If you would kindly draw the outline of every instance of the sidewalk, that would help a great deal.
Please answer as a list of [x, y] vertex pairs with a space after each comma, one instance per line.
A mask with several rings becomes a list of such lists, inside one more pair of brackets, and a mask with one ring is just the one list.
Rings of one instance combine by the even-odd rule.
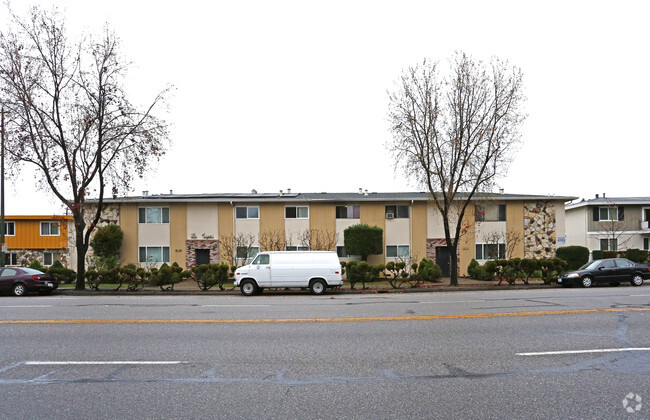
[[[347, 282], [339, 289], [328, 289], [326, 294], [334, 295], [341, 294], [403, 293], [438, 292], [471, 291], [476, 290], [506, 290], [546, 288], [553, 288], [557, 285], [544, 285], [541, 280], [530, 280], [528, 286], [519, 280], [513, 286], [504, 281], [499, 286], [498, 281], [484, 281], [466, 278], [458, 278], [458, 286], [449, 286], [449, 278], [443, 278], [440, 282], [423, 284], [413, 288], [407, 283], [396, 289], [391, 287], [388, 282], [369, 285], [366, 289], [362, 289], [362, 283], [357, 283], [352, 290]], [[79, 291], [66, 287], [58, 289], [55, 293], [69, 295], [81, 294], [88, 295], [210, 295], [240, 295], [239, 288], [233, 288], [231, 284], [222, 291], [216, 286], [206, 291], [200, 290], [195, 281], [191, 280], [185, 280], [174, 285], [174, 290], [162, 290], [157, 286], [147, 286], [139, 291], [127, 291], [127, 286], [125, 285], [117, 291], [104, 287], [97, 291], [87, 288], [83, 291]], [[299, 289], [280, 289], [266, 288], [263, 293], [278, 293], [291, 294], [298, 293], [302, 294], [309, 293]]]

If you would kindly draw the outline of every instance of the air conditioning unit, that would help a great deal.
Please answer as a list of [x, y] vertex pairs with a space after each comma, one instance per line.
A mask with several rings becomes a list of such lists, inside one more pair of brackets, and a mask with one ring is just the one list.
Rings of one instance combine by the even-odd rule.
[[394, 217], [394, 213], [386, 213], [386, 219], [393, 219]]

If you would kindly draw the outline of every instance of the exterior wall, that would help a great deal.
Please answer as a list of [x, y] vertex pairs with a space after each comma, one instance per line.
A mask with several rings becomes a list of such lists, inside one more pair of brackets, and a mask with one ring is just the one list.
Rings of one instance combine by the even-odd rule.
[[123, 231], [122, 261], [123, 265], [130, 264], [138, 265], [139, 230], [138, 227], [138, 205], [136, 204], [129, 203], [120, 205], [120, 225]]
[[187, 206], [187, 215], [186, 220], [188, 237], [186, 239], [209, 239], [218, 238], [219, 234], [219, 217], [218, 205], [211, 203], [189, 203]]
[[219, 246], [219, 241], [217, 240], [195, 239], [197, 240], [186, 240], [186, 254], [185, 267], [188, 269], [196, 266], [196, 249], [208, 249], [210, 252], [210, 263], [220, 263]]
[[512, 238], [511, 245], [512, 249], [507, 250], [508, 258], [524, 258], [525, 254], [524, 247], [524, 214], [523, 203], [519, 202], [508, 202], [506, 205], [506, 238]]
[[274, 241], [279, 248], [286, 246], [286, 243], [282, 245], [286, 241], [285, 228], [285, 216], [284, 203], [266, 203], [260, 205], [260, 218], [259, 222], [260, 236], [260, 246], [261, 250], [282, 250], [280, 249], [266, 249], [264, 237], [267, 236], [278, 238]]
[[587, 215], [588, 217], [587, 207], [579, 207], [581, 208], [572, 209], [565, 212], [566, 245], [583, 246], [588, 248], [587, 237]]
[[217, 204], [217, 217], [218, 229], [216, 237], [219, 238], [232, 236], [234, 232], [234, 208], [231, 204], [226, 203], [222, 204]]
[[[60, 261], [64, 266], [76, 269], [72, 264], [71, 257], [76, 263], [76, 255], [71, 250], [76, 252], [76, 248], [69, 248], [69, 244], [74, 244], [72, 240], [74, 236], [72, 218], [71, 216], [5, 216], [5, 222], [14, 222], [14, 235], [5, 235], [5, 242], [7, 246], [7, 253], [16, 254], [16, 266], [26, 266], [36, 259], [44, 265], [44, 252], [52, 253], [55, 261]], [[53, 236], [41, 236], [41, 222], [57, 222], [59, 226], [59, 235]]]
[[524, 203], [524, 258], [551, 258], [555, 256], [556, 242], [556, 231], [555, 204], [551, 201], [540, 201], [536, 202], [528, 202]]
[[411, 230], [412, 234], [411, 243], [411, 253], [414, 259], [418, 261], [427, 256], [428, 247], [427, 246], [427, 207], [426, 203], [416, 202], [411, 207]]
[[385, 207], [385, 203], [360, 203], [360, 223], [372, 226], [377, 226], [383, 229], [383, 251], [381, 255], [372, 255], [368, 257], [368, 263], [371, 265], [383, 264], [385, 261], [386, 231]]
[[169, 230], [170, 238], [169, 242], [170, 250], [170, 264], [175, 262], [179, 264], [181, 267], [186, 268], [186, 241], [188, 233], [187, 232], [187, 203], [172, 203], [170, 207], [170, 219]]
[[461, 225], [466, 227], [467, 231], [464, 235], [462, 235], [459, 241], [458, 252], [458, 274], [461, 276], [467, 276], [467, 267], [475, 255], [476, 235], [476, 227], [474, 211], [466, 211]]

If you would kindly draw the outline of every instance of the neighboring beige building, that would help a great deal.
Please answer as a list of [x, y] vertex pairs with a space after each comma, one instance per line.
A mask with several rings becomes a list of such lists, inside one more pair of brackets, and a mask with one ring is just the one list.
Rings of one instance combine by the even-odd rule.
[[567, 204], [565, 208], [567, 232], [567, 244], [587, 247], [590, 251], [603, 250], [650, 249], [650, 197], [617, 197], [611, 198], [598, 195], [593, 199]]
[[[344, 248], [344, 229], [359, 222], [380, 227], [384, 230], [383, 254], [369, 256], [369, 263], [374, 264], [403, 260], [416, 262], [426, 257], [434, 260], [448, 273], [449, 259], [440, 215], [428, 193], [296, 193], [204, 194], [188, 195], [176, 194], [146, 195], [104, 200], [111, 213], [103, 217], [120, 224], [124, 232], [123, 262], [144, 265], [176, 262], [185, 268], [206, 262], [242, 262], [261, 250], [329, 249], [337, 251], [342, 260], [350, 259]], [[480, 195], [465, 215], [458, 258], [460, 275], [464, 275], [471, 260], [475, 258], [480, 261], [498, 257], [554, 257], [556, 246], [565, 242], [565, 202], [576, 198], [565, 197], [506, 194]]]

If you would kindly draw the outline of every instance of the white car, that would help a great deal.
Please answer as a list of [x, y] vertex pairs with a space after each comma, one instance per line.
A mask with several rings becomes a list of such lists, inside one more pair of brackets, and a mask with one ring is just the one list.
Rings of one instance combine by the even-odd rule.
[[265, 288], [309, 288], [312, 294], [319, 295], [324, 294], [327, 288], [337, 287], [343, 284], [340, 262], [336, 252], [324, 251], [276, 251], [259, 253], [250, 264], [235, 269], [235, 286], [239, 286], [242, 294], [246, 296], [250, 296], [259, 293]]

